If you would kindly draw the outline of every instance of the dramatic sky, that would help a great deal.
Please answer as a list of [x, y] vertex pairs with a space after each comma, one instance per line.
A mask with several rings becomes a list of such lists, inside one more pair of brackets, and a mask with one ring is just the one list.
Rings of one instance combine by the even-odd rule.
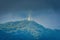
[[[60, 0], [0, 0], [0, 23], [2, 23], [10, 21], [15, 21], [23, 19], [27, 17], [29, 13], [31, 13], [31, 15], [32, 19], [39, 23], [40, 24], [41, 24], [47, 28], [58, 29], [60, 29]], [[31, 11], [32, 12], [30, 12], [30, 11]]]

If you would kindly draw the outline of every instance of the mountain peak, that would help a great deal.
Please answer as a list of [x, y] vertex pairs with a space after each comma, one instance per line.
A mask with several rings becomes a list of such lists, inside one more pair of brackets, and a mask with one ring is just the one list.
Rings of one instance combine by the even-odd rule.
[[[34, 39], [34, 40], [40, 40], [40, 38], [43, 38], [44, 40], [49, 37], [52, 37], [53, 34], [53, 37], [56, 37], [57, 34], [60, 37], [60, 31], [57, 30], [56, 32], [55, 30], [50, 30], [50, 29], [47, 29], [43, 27], [43, 26], [37, 23], [35, 21], [32, 21], [32, 20], [31, 21], [28, 21], [28, 20], [16, 21], [16, 22], [8, 22], [8, 23], [0, 24], [0, 32], [2, 32], [2, 33], [11, 34], [12, 36], [15, 36], [11, 38], [16, 38], [17, 36], [18, 38], [22, 38], [24, 40], [26, 39], [27, 40], [27, 39], [30, 40], [30, 39], [33, 40]], [[45, 39], [44, 38], [45, 38]]]

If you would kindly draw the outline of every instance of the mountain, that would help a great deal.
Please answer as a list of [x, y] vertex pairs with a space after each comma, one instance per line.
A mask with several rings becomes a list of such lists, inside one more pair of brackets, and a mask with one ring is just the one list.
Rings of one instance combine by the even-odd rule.
[[45, 27], [39, 24], [34, 21], [23, 20], [23, 21], [9, 22], [2, 24], [0, 24], [0, 40], [60, 40], [60, 30], [55, 30], [44, 28]]

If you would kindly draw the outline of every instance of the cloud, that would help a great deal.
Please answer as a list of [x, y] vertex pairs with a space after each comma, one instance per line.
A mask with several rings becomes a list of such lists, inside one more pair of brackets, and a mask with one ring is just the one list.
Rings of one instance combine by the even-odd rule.
[[18, 10], [31, 10], [29, 9], [34, 10], [39, 10], [44, 9], [53, 8], [54, 10], [58, 10], [60, 7], [59, 3], [60, 5], [60, 0], [0, 0], [0, 11], [3, 11], [10, 10], [8, 11], [15, 10], [13, 11]]

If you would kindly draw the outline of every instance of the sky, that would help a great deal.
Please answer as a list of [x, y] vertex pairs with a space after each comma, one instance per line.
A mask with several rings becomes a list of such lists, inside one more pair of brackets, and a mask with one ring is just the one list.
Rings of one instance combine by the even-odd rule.
[[[0, 23], [2, 23], [12, 21], [17, 21], [22, 19], [27, 18], [28, 14], [31, 13], [31, 16], [33, 20], [34, 20], [40, 24], [47, 28], [56, 29], [60, 29], [60, 0], [0, 0]], [[30, 11], [31, 11], [31, 12], [30, 13]]]

